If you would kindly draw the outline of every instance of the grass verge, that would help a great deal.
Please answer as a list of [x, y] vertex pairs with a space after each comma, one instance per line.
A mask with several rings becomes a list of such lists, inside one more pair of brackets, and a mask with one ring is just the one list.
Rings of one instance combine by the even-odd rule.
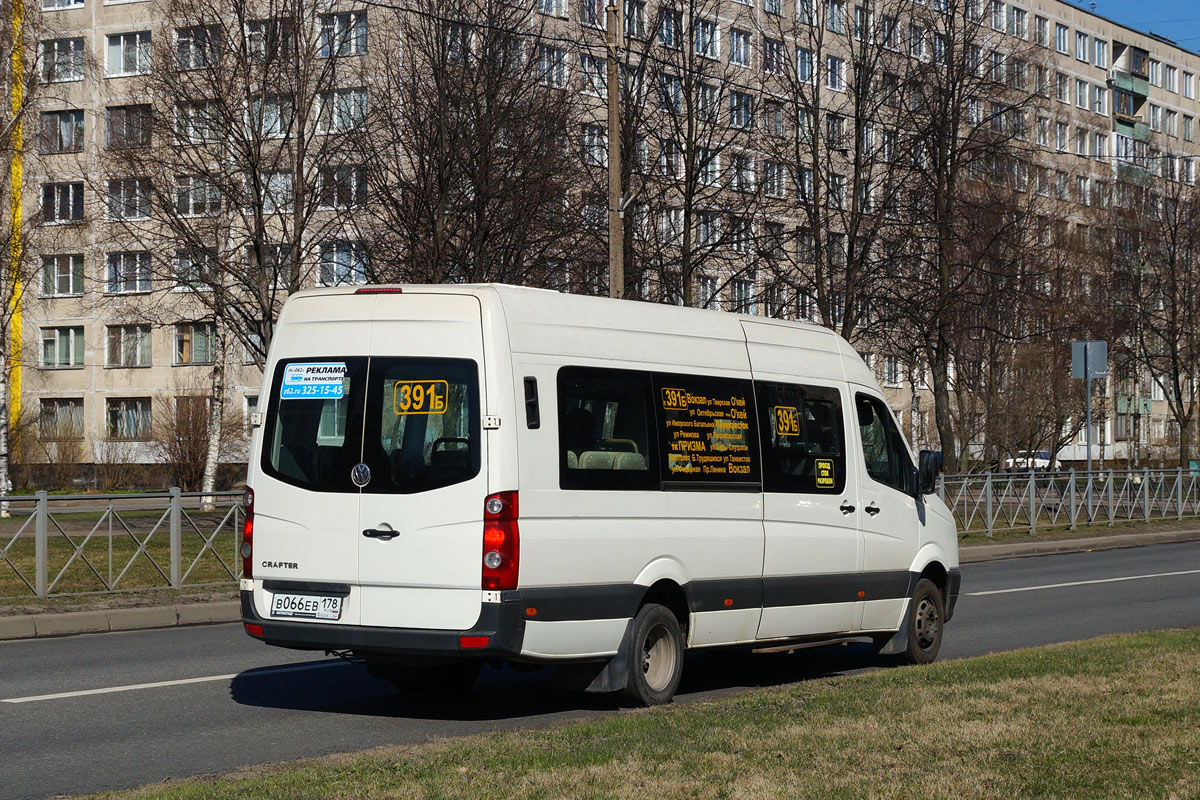
[[174, 782], [94, 797], [113, 798], [470, 798], [904, 798], [1146, 798], [1182, 800], [1200, 794], [1200, 629], [1105, 637], [1092, 641], [792, 685], [719, 700], [689, 702], [543, 730], [499, 733], [244, 770], [230, 776]]

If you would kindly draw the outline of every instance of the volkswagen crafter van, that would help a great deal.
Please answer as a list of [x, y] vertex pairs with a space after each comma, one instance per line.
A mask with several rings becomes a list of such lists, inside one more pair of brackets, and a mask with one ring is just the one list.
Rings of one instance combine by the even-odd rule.
[[938, 464], [924, 451], [917, 465], [870, 370], [843, 339], [819, 326], [717, 312], [497, 285], [344, 287], [304, 291], [287, 299], [265, 367], [247, 480], [241, 600], [246, 633], [269, 644], [361, 657], [373, 674], [402, 684], [450, 689], [470, 686], [484, 661], [524, 666], [553, 664], [591, 691], [621, 691], [635, 704], [666, 703], [678, 688], [685, 650], [737, 646], [771, 650], [860, 638], [913, 663], [935, 658], [959, 588], [957, 540], [952, 515], [933, 492]]

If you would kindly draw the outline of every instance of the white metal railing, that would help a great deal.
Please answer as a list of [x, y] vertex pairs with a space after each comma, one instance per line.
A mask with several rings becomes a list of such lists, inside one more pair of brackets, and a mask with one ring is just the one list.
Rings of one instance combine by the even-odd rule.
[[12, 515], [0, 521], [0, 596], [27, 595], [46, 596], [160, 587], [176, 588], [238, 581], [241, 572], [240, 535], [244, 516], [241, 492], [191, 493], [173, 488], [166, 492], [132, 494], [52, 496], [42, 490], [31, 496], [0, 496]]
[[1110, 526], [1119, 521], [1179, 520], [1200, 516], [1200, 473], [1179, 469], [1097, 470], [1090, 471], [991, 473], [943, 476], [939, 481], [938, 493], [953, 512], [959, 533], [983, 533], [990, 537], [997, 532], [1035, 533], [1041, 528], [1064, 527], [1074, 530], [1080, 525], [1102, 524]]

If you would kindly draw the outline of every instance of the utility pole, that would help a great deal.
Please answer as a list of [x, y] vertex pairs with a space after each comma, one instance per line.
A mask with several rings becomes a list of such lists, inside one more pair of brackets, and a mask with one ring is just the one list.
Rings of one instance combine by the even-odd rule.
[[619, 104], [620, 100], [620, 55], [623, 37], [623, 10], [620, 5], [620, 0], [609, 0], [606, 10], [607, 42], [607, 97], [608, 117], [607, 126], [609, 202], [608, 218], [609, 224], [609, 296], [620, 299], [624, 294], [624, 274], [623, 253], [624, 245], [622, 213], [621, 140]]

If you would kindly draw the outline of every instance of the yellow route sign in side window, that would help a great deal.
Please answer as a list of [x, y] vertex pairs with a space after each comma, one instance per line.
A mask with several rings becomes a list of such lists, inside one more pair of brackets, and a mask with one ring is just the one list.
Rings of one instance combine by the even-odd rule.
[[834, 462], [830, 459], [816, 459], [814, 463], [815, 469], [815, 485], [819, 488], [831, 488], [835, 486]]
[[798, 411], [795, 407], [775, 406], [773, 412], [775, 423], [776, 434], [780, 436], [797, 436], [800, 434], [799, 425], [799, 416]]
[[398, 381], [394, 384], [393, 399], [394, 412], [398, 415], [422, 414], [439, 415], [445, 413], [447, 407], [448, 385], [447, 380], [427, 380], [423, 381]]

